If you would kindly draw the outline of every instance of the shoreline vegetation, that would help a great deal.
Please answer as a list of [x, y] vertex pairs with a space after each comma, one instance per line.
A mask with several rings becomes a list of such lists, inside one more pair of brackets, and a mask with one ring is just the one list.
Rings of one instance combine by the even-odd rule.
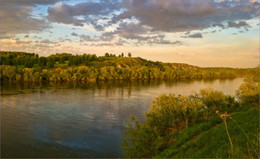
[[93, 54], [74, 55], [66, 53], [58, 54], [54, 54], [47, 57], [41, 57], [37, 54], [33, 53], [17, 52], [1, 51], [0, 57], [1, 81], [39, 82], [44, 81], [48, 82], [79, 81], [99, 81], [122, 80], [138, 80], [161, 79], [226, 79], [255, 74], [257, 72], [257, 68], [231, 68], [219, 67], [205, 68], [179, 63], [164, 63], [156, 61], [156, 62], [137, 57], [132, 57], [130, 52], [126, 58], [123, 53], [118, 56], [107, 53], [103, 56], [97, 56]]
[[236, 96], [226, 95], [223, 92], [214, 90], [210, 88], [200, 90], [200, 92], [187, 96], [171, 94], [167, 95], [163, 94], [153, 100], [149, 112], [145, 113], [147, 119], [143, 122], [138, 121], [135, 116], [131, 116], [129, 120], [126, 119], [124, 140], [122, 146], [126, 158], [215, 158], [260, 158], [259, 147], [260, 140], [259, 131], [259, 98], [260, 94], [259, 83], [259, 72], [253, 76], [249, 76], [245, 78], [243, 83], [236, 92]]

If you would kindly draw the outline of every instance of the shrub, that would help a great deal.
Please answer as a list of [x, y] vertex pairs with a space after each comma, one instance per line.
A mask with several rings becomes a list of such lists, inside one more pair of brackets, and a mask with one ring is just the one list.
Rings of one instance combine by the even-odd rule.
[[162, 95], [154, 100], [149, 113], [146, 113], [146, 121], [143, 123], [138, 122], [133, 116], [130, 121], [127, 121], [123, 145], [122, 146], [125, 152], [125, 157], [136, 157], [141, 158], [154, 156], [161, 149], [166, 145], [164, 137], [174, 132], [179, 131], [183, 128], [188, 126], [200, 120], [204, 119], [205, 115], [205, 109], [204, 105], [200, 99], [191, 96], [189, 97], [179, 95], [178, 97], [173, 94], [168, 95]]
[[211, 88], [201, 89], [199, 95], [204, 104], [206, 105], [209, 111], [210, 115], [212, 115], [217, 110], [221, 110], [219, 109], [226, 108], [228, 105], [227, 100], [227, 96], [225, 96], [223, 92], [214, 90]]
[[236, 93], [236, 94], [241, 101], [245, 103], [249, 103], [252, 102], [256, 104], [259, 104], [259, 97], [260, 93], [259, 86], [259, 82], [257, 82], [251, 78], [252, 79], [249, 78], [245, 79], [244, 83], [240, 86]]

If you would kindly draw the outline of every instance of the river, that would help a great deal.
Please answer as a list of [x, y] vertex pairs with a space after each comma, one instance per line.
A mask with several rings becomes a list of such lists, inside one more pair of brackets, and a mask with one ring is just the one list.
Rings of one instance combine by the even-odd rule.
[[78, 157], [88, 158], [89, 157], [123, 157], [123, 153], [120, 146], [122, 139], [124, 124], [131, 114], [136, 116], [139, 120], [144, 121], [145, 117], [143, 113], [148, 111], [152, 100], [158, 95], [171, 93], [188, 95], [201, 89], [210, 87], [214, 89], [222, 91], [226, 94], [234, 95], [239, 86], [243, 83], [243, 78], [234, 78], [236, 79], [228, 80], [172, 81], [163, 81], [159, 80], [145, 81], [122, 81], [91, 83], [45, 83], [35, 84], [25, 83], [21, 84], [17, 83], [1, 83], [1, 149], [2, 157], [21, 157], [25, 158], [34, 157], [50, 157], [55, 158], [60, 157], [64, 158], [69, 157], [73, 158]]

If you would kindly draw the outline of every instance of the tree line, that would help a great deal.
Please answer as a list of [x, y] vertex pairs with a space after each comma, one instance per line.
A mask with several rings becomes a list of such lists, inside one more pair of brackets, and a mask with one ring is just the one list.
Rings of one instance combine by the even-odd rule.
[[37, 54], [33, 53], [15, 52], [7, 52], [1, 51], [0, 57], [1, 59], [0, 63], [1, 73], [1, 81], [33, 81], [31, 82], [50, 81], [56, 82], [63, 81], [75, 81], [122, 80], [149, 79], [204, 79], [227, 78], [233, 78], [239, 75], [253, 74], [258, 69], [244, 69], [222, 68], [202, 68], [186, 64], [166, 63], [150, 61], [139, 57], [132, 57], [131, 53], [128, 53], [128, 57], [124, 57], [123, 53], [118, 56], [107, 53], [103, 56], [97, 56], [93, 54], [74, 55], [66, 53], [59, 54], [55, 54], [45, 57], [41, 57]]

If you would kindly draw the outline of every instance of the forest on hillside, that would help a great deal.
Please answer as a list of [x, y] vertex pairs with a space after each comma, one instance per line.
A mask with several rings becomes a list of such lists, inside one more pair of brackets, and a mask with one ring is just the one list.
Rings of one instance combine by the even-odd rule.
[[55, 82], [64, 81], [96, 81], [115, 80], [158, 79], [205, 79], [228, 78], [234, 78], [237, 76], [241, 76], [255, 74], [259, 68], [231, 68], [217, 67], [205, 68], [179, 63], [165, 63], [157, 61], [152, 61], [137, 57], [133, 57], [129, 52], [125, 58], [124, 52], [118, 56], [114, 54], [105, 53], [104, 56], [97, 56], [94, 54], [72, 55], [67, 53], [55, 54], [45, 57], [34, 53], [16, 52], [1, 51], [0, 58], [1, 81], [19, 81], [30, 82], [51, 81]]

